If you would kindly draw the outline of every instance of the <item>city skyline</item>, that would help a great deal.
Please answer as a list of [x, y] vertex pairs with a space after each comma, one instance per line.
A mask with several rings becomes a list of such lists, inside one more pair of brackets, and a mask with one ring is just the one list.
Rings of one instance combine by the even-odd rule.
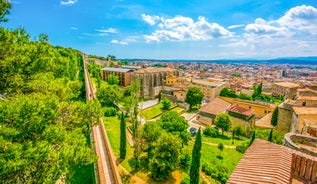
[[200, 1], [190, 1], [176, 2], [164, 0], [160, 1], [146, 1], [142, 0], [134, 1], [121, 0], [101, 1], [65, 0], [45, 1], [35, 0], [31, 2], [20, 0], [10, 1], [13, 5], [8, 23], [2, 23], [2, 26], [13, 29], [23, 26], [33, 39], [41, 33], [47, 33], [51, 44], [74, 48], [90, 54], [104, 56], [111, 54], [119, 58], [177, 59], [237, 59], [241, 58], [266, 59], [285, 57], [315, 56], [317, 51], [317, 2], [309, 0], [299, 2], [279, 1], [241, 1], [211, 2], [206, 0]]

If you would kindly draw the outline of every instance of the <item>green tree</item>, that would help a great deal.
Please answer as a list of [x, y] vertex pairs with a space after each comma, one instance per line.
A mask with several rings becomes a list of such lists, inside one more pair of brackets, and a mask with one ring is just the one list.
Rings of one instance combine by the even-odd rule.
[[160, 103], [161, 102], [162, 92], [161, 90], [158, 95], [158, 102]]
[[120, 88], [116, 85], [109, 85], [105, 84], [100, 87], [100, 88], [97, 92], [97, 96], [102, 106], [107, 107], [113, 107], [118, 108], [117, 104], [118, 104], [122, 97], [122, 92]]
[[165, 97], [162, 102], [163, 106], [164, 111], [165, 110], [169, 110], [171, 106], [171, 101], [167, 98]]
[[227, 88], [223, 88], [220, 92], [219, 96], [227, 97], [236, 98], [237, 96], [235, 92], [236, 91], [231, 90]]
[[253, 132], [250, 142], [248, 146], [251, 146], [254, 141], [256, 137], [256, 131], [253, 131]]
[[119, 85], [119, 77], [115, 75], [111, 74], [108, 76], [108, 84], [111, 85]]
[[10, 14], [9, 9], [11, 9], [12, 5], [11, 4], [8, 0], [1, 0], [0, 5], [0, 23], [3, 22], [7, 22], [8, 20], [5, 16], [9, 14]]
[[42, 33], [40, 34], [39, 35], [39, 42], [44, 43], [48, 43], [49, 39], [49, 36], [47, 34], [43, 33]]
[[126, 153], [126, 125], [124, 113], [122, 111], [122, 113], [120, 117], [120, 157], [121, 159], [125, 159]]
[[277, 126], [278, 120], [278, 107], [276, 107], [273, 112], [271, 120], [271, 124], [273, 127], [270, 132], [268, 139], [271, 143], [273, 140], [273, 129]]
[[253, 87], [254, 91], [252, 95], [253, 100], [254, 99], [262, 96], [262, 81], [257, 87], [256, 85]]
[[200, 163], [201, 153], [202, 141], [201, 134], [201, 130], [199, 127], [198, 133], [196, 135], [195, 143], [192, 152], [192, 160], [190, 170], [190, 183], [193, 184], [198, 184], [199, 182], [200, 173], [199, 175], [200, 168]]
[[142, 133], [142, 138], [144, 141], [143, 149], [147, 152], [148, 156], [148, 159], [150, 159], [153, 157], [153, 153], [152, 153], [155, 147], [155, 144], [158, 139], [161, 135], [163, 131], [163, 130], [160, 125], [156, 122], [146, 122], [142, 128], [141, 135]]
[[173, 134], [178, 134], [179, 136], [182, 140], [182, 145], [187, 144], [190, 139], [190, 135], [188, 131], [187, 133], [187, 128], [189, 127], [188, 123], [183, 116], [179, 115], [177, 112], [173, 111], [167, 111], [169, 112], [165, 112], [158, 121], [162, 128], [168, 132], [175, 133]]
[[225, 113], [221, 113], [223, 114], [218, 114], [215, 119], [215, 123], [217, 128], [221, 128], [222, 132], [222, 136], [225, 130], [226, 131], [230, 130], [232, 122], [232, 121], [229, 115]]
[[155, 149], [153, 153], [153, 157], [150, 161], [149, 165], [149, 169], [153, 178], [158, 181], [161, 181], [169, 177], [172, 171], [175, 170], [177, 164], [179, 160], [180, 150], [180, 141], [178, 137], [173, 135], [169, 133], [163, 133], [158, 139], [156, 144], [155, 145]]
[[199, 88], [195, 87], [190, 87], [192, 88], [189, 88], [186, 94], [186, 98], [185, 100], [190, 106], [191, 109], [193, 106], [200, 105], [202, 101], [203, 97], [203, 93], [201, 92]]
[[271, 124], [273, 127], [274, 129], [277, 125], [278, 121], [278, 116], [279, 110], [278, 112], [278, 107], [276, 107], [273, 112], [271, 120]]
[[250, 96], [244, 93], [240, 93], [238, 96], [239, 99], [250, 100], [252, 100], [252, 96]]
[[242, 126], [239, 125], [235, 127], [233, 131], [234, 131], [236, 136], [238, 136], [238, 139], [240, 135], [244, 135], [245, 133], [245, 132], [242, 127]]
[[223, 143], [221, 142], [220, 142], [217, 147], [218, 148], [220, 152], [219, 156], [221, 157], [221, 152], [223, 151], [224, 147]]

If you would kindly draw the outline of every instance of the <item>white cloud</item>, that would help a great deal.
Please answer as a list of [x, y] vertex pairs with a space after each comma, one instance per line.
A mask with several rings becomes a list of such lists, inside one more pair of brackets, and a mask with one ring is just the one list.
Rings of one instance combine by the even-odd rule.
[[240, 24], [236, 25], [232, 25], [227, 27], [227, 29], [233, 29], [242, 27], [246, 26], [243, 24]]
[[74, 30], [78, 30], [78, 28], [76, 27], [70, 27], [70, 29]]
[[126, 45], [129, 43], [125, 41], [112, 40], [111, 43], [116, 44]]
[[156, 24], [156, 22], [160, 20], [160, 17], [158, 16], [154, 16], [142, 14], [143, 15], [141, 15], [143, 20], [152, 26]]
[[[200, 16], [196, 22], [190, 17], [179, 16], [173, 17], [175, 18], [166, 19], [162, 17], [154, 16], [150, 17], [155, 17], [156, 23], [152, 22], [154, 25], [159, 22], [157, 30], [153, 32], [149, 35], [143, 35], [143, 36], [147, 43], [152, 42], [159, 42], [163, 40], [172, 41], [198, 40], [209, 40], [215, 38], [232, 36], [234, 34], [216, 23], [209, 23], [205, 17]], [[145, 18], [144, 14], [141, 15]], [[148, 22], [148, 20], [142, 20]]]
[[255, 21], [255, 23], [246, 25], [245, 29], [248, 33], [249, 32], [260, 35], [264, 35], [279, 36], [285, 36], [289, 35], [289, 32], [287, 28], [279, 25], [276, 26], [274, 21], [270, 22], [266, 22], [264, 19], [258, 18]]
[[277, 20], [277, 22], [281, 25], [293, 30], [297, 30], [306, 32], [312, 34], [317, 34], [317, 9], [311, 6], [301, 5], [303, 6], [297, 6], [293, 8], [292, 8], [287, 12], [286, 12], [284, 16]]
[[101, 33], [117, 33], [118, 32], [117, 29], [113, 28], [109, 28], [107, 29], [100, 29], [96, 31], [99, 31]]
[[69, 6], [73, 5], [79, 1], [76, 0], [69, 0], [65, 1], [60, 1], [60, 4], [64, 6]]

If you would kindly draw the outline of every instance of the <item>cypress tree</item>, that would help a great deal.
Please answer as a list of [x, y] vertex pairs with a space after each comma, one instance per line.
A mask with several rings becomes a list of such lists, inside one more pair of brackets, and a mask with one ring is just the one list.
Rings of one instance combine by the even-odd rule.
[[271, 120], [271, 125], [275, 128], [277, 126], [278, 120], [278, 107], [276, 107], [273, 112]]
[[120, 117], [120, 121], [121, 119], [120, 124], [120, 157], [121, 159], [125, 159], [126, 153], [126, 123], [124, 118], [124, 114], [123, 111]]
[[198, 133], [197, 133], [195, 142], [192, 153], [192, 159], [190, 171], [190, 183], [193, 184], [198, 184], [199, 182], [199, 177], [200, 163], [201, 153], [202, 141], [201, 134], [201, 130], [199, 127]]
[[252, 137], [250, 142], [249, 145], [250, 146], [251, 146], [255, 139], [256, 135], [256, 131], [253, 131]]

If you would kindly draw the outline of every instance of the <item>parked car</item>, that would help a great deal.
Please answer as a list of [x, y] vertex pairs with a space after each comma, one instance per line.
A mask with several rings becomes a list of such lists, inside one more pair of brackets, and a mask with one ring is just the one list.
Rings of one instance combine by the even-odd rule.
[[192, 136], [196, 135], [197, 131], [197, 129], [193, 127], [189, 127], [191, 128], [189, 130]]

